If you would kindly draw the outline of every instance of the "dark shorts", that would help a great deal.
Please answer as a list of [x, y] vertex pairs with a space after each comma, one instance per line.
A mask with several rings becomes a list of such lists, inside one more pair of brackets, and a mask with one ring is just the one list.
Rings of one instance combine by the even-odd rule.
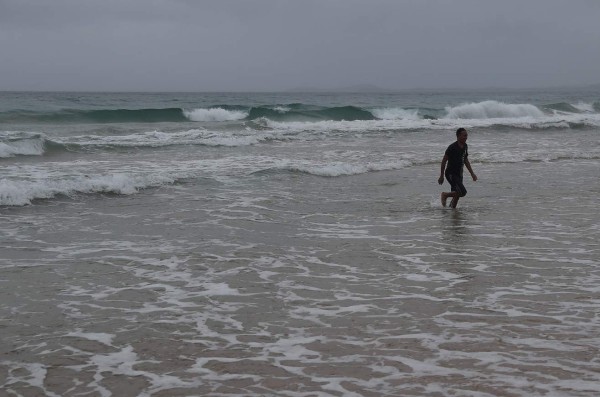
[[467, 191], [463, 184], [463, 179], [461, 175], [451, 174], [448, 173], [445, 175], [447, 180], [451, 186], [451, 191], [459, 193], [460, 197], [464, 197], [467, 193]]

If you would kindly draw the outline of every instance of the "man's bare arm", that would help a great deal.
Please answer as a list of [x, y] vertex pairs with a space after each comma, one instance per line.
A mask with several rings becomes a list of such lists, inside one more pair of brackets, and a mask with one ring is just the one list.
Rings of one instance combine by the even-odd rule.
[[444, 155], [444, 156], [441, 163], [441, 169], [440, 176], [438, 180], [439, 185], [443, 184], [444, 178], [444, 174], [446, 166], [446, 164], [448, 160], [448, 156], [446, 155]]
[[468, 159], [465, 159], [465, 165], [471, 176], [473, 180], [473, 181], [477, 181], [478, 178], [477, 177], [473, 171], [469, 161]]

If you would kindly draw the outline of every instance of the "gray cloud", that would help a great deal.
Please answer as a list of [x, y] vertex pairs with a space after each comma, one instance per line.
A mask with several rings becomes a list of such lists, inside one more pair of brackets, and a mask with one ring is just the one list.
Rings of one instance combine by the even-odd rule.
[[188, 91], [249, 90], [276, 90], [298, 87], [330, 88], [369, 84], [391, 89], [465, 87], [520, 87], [592, 84], [600, 83], [600, 1], [534, 0], [525, 1], [439, 0], [252, 0], [103, 0], [55, 0], [51, 2], [28, 0], [0, 0], [0, 90], [184, 90]]

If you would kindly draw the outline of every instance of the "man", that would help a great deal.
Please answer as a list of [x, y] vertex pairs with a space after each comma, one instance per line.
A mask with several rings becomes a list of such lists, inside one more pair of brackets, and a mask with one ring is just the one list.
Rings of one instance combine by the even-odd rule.
[[456, 131], [457, 141], [451, 144], [446, 150], [441, 165], [441, 174], [438, 180], [439, 185], [443, 184], [444, 176], [451, 186], [451, 192], [443, 192], [441, 195], [441, 202], [443, 207], [446, 207], [447, 200], [450, 196], [452, 199], [450, 206], [456, 208], [459, 198], [464, 196], [468, 193], [463, 184], [463, 164], [467, 168], [473, 180], [477, 182], [477, 178], [472, 169], [468, 157], [468, 149], [467, 142], [468, 134], [465, 128], [460, 128]]

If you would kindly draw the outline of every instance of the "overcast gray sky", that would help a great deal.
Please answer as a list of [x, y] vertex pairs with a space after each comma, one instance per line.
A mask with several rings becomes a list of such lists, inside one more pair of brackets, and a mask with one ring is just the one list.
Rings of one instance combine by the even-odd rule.
[[228, 0], [0, 0], [0, 90], [268, 91], [295, 88], [333, 88], [360, 85], [374, 85], [389, 89], [432, 88], [527, 87], [600, 84], [600, 0]]

